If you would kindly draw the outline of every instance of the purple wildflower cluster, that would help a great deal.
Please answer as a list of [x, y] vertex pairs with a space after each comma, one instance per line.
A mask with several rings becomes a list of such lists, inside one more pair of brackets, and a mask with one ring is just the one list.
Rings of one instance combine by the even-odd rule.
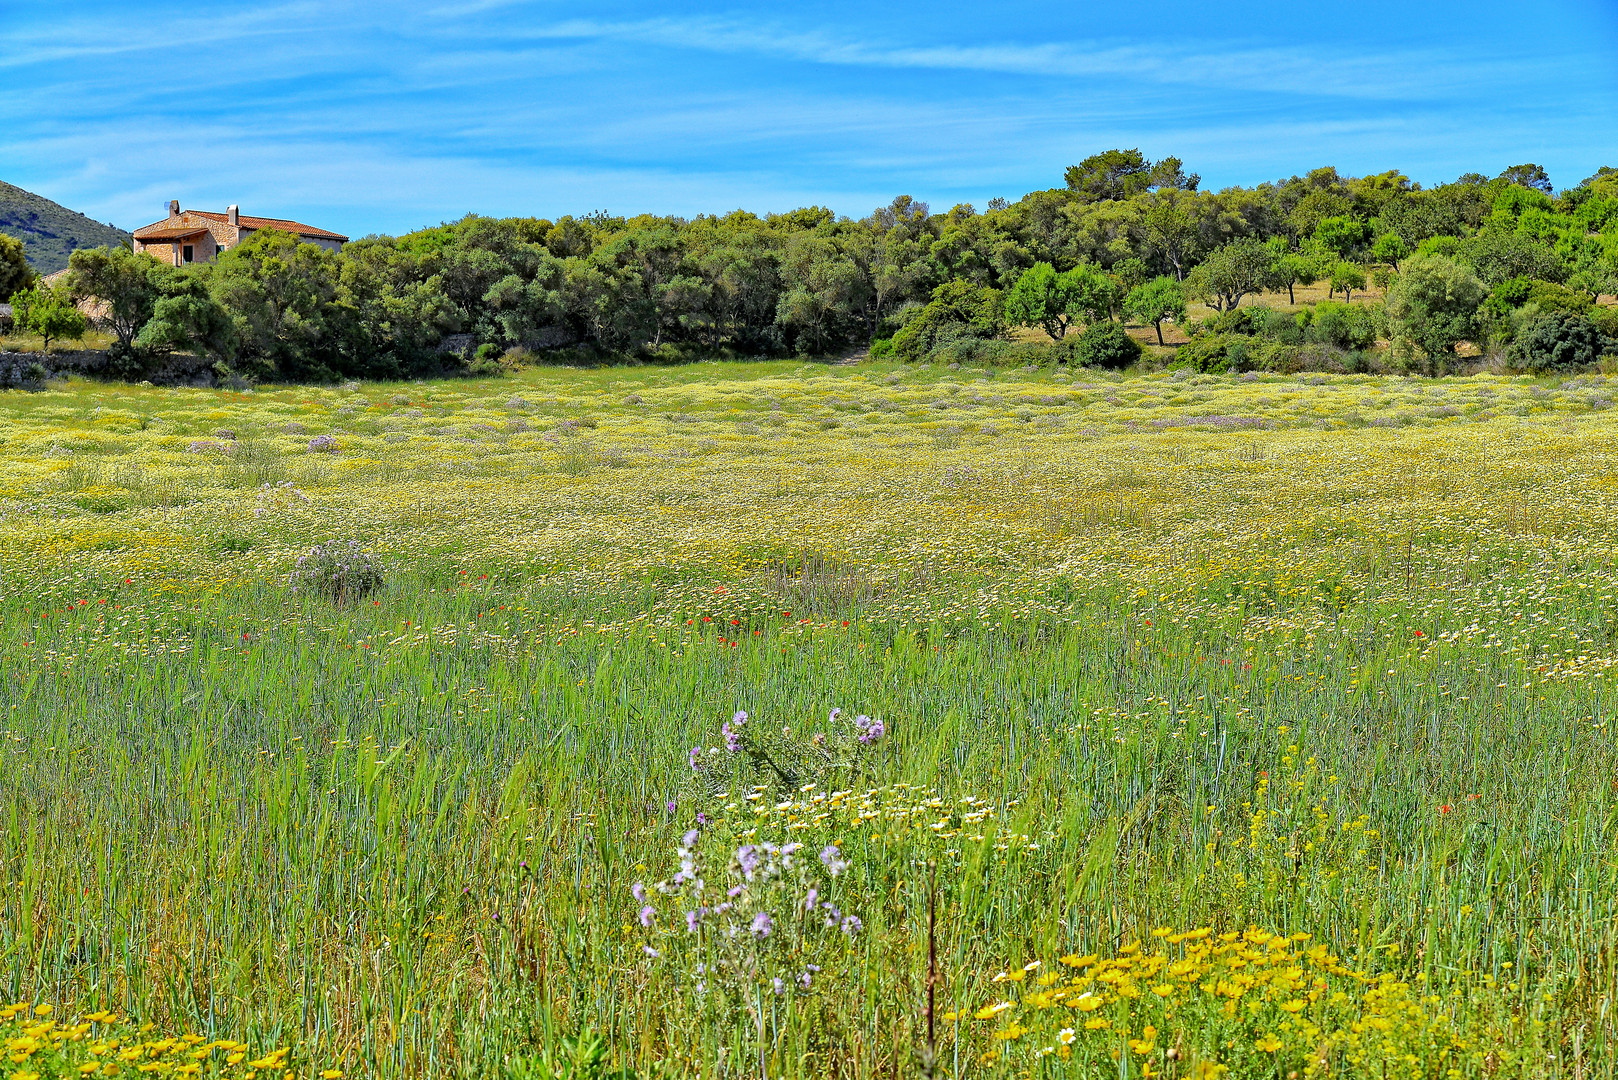
[[[745, 841], [728, 852], [721, 886], [713, 884], [702, 853], [703, 830], [693, 828], [682, 837], [677, 853], [679, 870], [651, 888], [636, 882], [630, 890], [639, 908], [638, 923], [655, 936], [661, 948], [643, 945], [646, 956], [685, 955], [698, 994], [718, 986], [737, 993], [742, 1004], [748, 1002], [752, 987], [766, 987], [776, 995], [810, 991], [820, 971], [828, 941], [853, 938], [863, 930], [860, 918], [842, 911], [825, 893], [850, 866], [835, 844], [823, 848], [817, 864], [798, 842]], [[660, 917], [659, 904], [675, 909], [666, 920]]]
[[[706, 780], [717, 766], [713, 759], [746, 753], [742, 768], [751, 768], [766, 786], [778, 781], [795, 785], [806, 781], [821, 782], [831, 770], [857, 766], [859, 751], [883, 741], [889, 733], [885, 722], [861, 713], [849, 721], [841, 708], [830, 709], [825, 730], [795, 729], [790, 725], [777, 728], [754, 722], [746, 711], [738, 710], [720, 726], [721, 746], [692, 746], [688, 751], [688, 765], [694, 777]], [[727, 773], [732, 766], [723, 765], [718, 767]]]
[[299, 557], [288, 580], [289, 587], [296, 592], [308, 592], [323, 595], [332, 600], [357, 599], [379, 588], [384, 580], [380, 564], [372, 555], [363, 551], [357, 541], [332, 541], [315, 547], [308, 554]]
[[738, 710], [730, 721], [722, 725], [722, 735], [725, 741], [725, 749], [730, 753], [738, 753], [741, 748], [741, 731], [745, 726], [748, 720], [748, 713]]

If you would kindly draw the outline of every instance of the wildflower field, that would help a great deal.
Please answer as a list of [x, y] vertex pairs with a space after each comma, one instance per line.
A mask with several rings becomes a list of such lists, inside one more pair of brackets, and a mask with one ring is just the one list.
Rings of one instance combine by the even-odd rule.
[[501, 380], [226, 391], [73, 383], [0, 397], [0, 998], [1, 1076], [199, 1073], [232, 1077], [459, 1076], [1601, 1077], [1615, 1070], [1618, 501], [1617, 379], [1139, 374], [784, 363], [539, 371]]

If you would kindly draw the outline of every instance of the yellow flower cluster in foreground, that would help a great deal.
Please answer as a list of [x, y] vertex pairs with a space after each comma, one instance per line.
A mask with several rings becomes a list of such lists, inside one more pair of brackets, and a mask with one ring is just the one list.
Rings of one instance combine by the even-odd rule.
[[1364, 1075], [1386, 1067], [1388, 1076], [1446, 1076], [1464, 1066], [1476, 1067], [1507, 1042], [1488, 1006], [1495, 981], [1485, 977], [1471, 996], [1424, 996], [1410, 983], [1389, 974], [1371, 975], [1349, 966], [1305, 932], [1282, 936], [1258, 928], [1220, 934], [1207, 927], [1178, 933], [1155, 929], [1156, 950], [1132, 942], [1111, 955], [1067, 955], [1057, 962], [1065, 968], [1044, 973], [1040, 960], [995, 976], [993, 982], [1013, 994], [972, 1011], [944, 1014], [944, 1021], [994, 1022], [1001, 1047], [985, 1053], [979, 1064], [1013, 1067], [1047, 1057], [1056, 1072], [1070, 1067], [1073, 1075], [1119, 1074], [1215, 1077]]
[[[231, 1080], [293, 1080], [304, 1073], [291, 1068], [289, 1049], [276, 1049], [252, 1058], [248, 1044], [228, 1039], [208, 1039], [197, 1034], [150, 1038], [151, 1024], [139, 1025], [105, 1010], [65, 1023], [50, 1019], [55, 1009], [49, 1004], [18, 1003], [0, 1008], [0, 1035], [11, 1080], [39, 1080], [43, 1078], [136, 1075], [219, 1077]], [[322, 1080], [341, 1080], [340, 1069], [330, 1068], [318, 1072]]]

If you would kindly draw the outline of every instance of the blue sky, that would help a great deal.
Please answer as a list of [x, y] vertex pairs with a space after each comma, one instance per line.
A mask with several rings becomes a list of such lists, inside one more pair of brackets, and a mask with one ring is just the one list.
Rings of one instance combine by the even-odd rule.
[[0, 0], [0, 178], [127, 228], [156, 220], [170, 197], [190, 206], [295, 218], [353, 235], [403, 231], [473, 212], [496, 214], [771, 211], [818, 203], [857, 216], [903, 192], [945, 208], [1060, 185], [1063, 167], [1101, 148], [1138, 146], [1152, 158], [1176, 153], [1212, 187], [1274, 179], [1328, 163], [1354, 174], [1397, 167], [1424, 184], [1534, 160], [1562, 187], [1618, 160], [1618, 3], [1613, 0], [1400, 0], [1340, 4], [1249, 0], [960, 4], [703, 5], [455, 0], [421, 3], [164, 3]]

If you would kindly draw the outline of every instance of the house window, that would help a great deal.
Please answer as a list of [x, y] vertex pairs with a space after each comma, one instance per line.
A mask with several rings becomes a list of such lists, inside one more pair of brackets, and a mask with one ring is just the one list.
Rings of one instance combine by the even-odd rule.
[[185, 245], [183, 248], [182, 256], [184, 263], [191, 263], [194, 258], [194, 247], [191, 245]]

